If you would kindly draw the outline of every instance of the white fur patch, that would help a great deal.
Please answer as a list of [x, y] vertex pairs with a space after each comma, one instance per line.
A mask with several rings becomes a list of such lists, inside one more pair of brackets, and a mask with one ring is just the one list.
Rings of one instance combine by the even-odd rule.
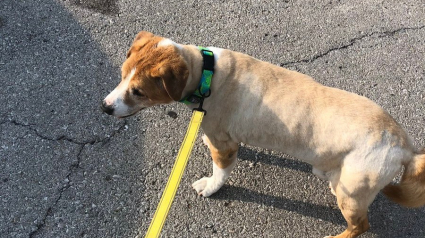
[[124, 102], [124, 97], [126, 92], [128, 88], [129, 83], [134, 76], [137, 68], [133, 68], [128, 76], [123, 80], [121, 82], [104, 100], [107, 105], [112, 105], [114, 109], [114, 115], [116, 116], [120, 116], [125, 115], [128, 111], [128, 107]]
[[210, 177], [205, 177], [193, 183], [192, 186], [197, 192], [200, 196], [201, 195], [205, 197], [208, 197], [220, 189], [224, 184], [229, 176], [230, 176], [231, 172], [236, 164], [237, 159], [235, 158], [232, 164], [231, 164], [226, 168], [223, 169], [219, 168], [213, 161], [213, 175]]
[[211, 50], [213, 53], [215, 58], [215, 62], [217, 62], [220, 57], [221, 54], [223, 50], [222, 48], [212, 47], [207, 47], [207, 49]]
[[176, 47], [180, 50], [182, 49], [182, 45], [175, 42], [169, 39], [166, 38], [162, 40], [158, 43], [158, 47], [164, 47], [172, 45]]

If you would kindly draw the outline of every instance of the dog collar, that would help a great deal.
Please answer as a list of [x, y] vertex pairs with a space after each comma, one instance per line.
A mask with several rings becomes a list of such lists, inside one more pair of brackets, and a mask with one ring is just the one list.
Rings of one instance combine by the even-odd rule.
[[197, 110], [202, 111], [206, 111], [202, 109], [203, 100], [211, 95], [211, 82], [214, 72], [214, 56], [213, 52], [203, 47], [198, 47], [201, 52], [203, 59], [202, 76], [199, 84], [197, 90], [190, 95], [185, 97], [179, 101], [185, 104], [200, 104]]

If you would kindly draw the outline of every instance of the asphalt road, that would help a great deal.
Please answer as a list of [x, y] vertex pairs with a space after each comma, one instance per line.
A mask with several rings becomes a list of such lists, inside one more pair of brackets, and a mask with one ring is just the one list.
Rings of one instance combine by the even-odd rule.
[[[424, 0], [312, 1], [214, 1], [210, 0], [174, 1], [98, 0], [94, 1], [72, 0], [1, 0], [0, 5], [0, 238], [41, 237], [143, 237], [152, 217], [189, 121], [190, 111], [179, 103], [152, 108], [122, 121], [100, 113], [99, 103], [120, 80], [120, 66], [135, 34], [141, 30], [147, 30], [182, 43], [227, 48], [246, 53], [263, 60], [308, 74], [323, 84], [340, 88], [369, 97], [386, 109], [406, 128], [418, 147], [425, 144], [425, 4]], [[192, 182], [212, 172], [211, 163], [207, 150], [198, 139], [161, 237], [321, 237], [345, 230], [345, 223], [326, 184], [312, 174], [310, 166], [279, 153], [245, 145], [240, 150], [238, 164], [226, 185], [211, 198], [199, 198], [190, 186]], [[370, 208], [371, 229], [361, 237], [425, 237], [425, 209], [406, 209], [390, 202], [380, 194]]]

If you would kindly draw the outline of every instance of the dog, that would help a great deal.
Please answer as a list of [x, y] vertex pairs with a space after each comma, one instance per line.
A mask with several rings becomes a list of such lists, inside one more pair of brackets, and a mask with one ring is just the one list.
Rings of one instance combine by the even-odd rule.
[[[321, 85], [309, 76], [261, 61], [244, 54], [220, 48], [208, 47], [214, 55], [214, 74], [211, 81], [210, 95], [203, 102], [202, 108], [207, 111], [201, 126], [205, 134], [203, 140], [210, 150], [213, 162], [213, 175], [194, 182], [192, 186], [200, 196], [207, 197], [218, 191], [223, 185], [235, 166], [239, 143], [243, 143], [286, 153], [302, 160], [312, 165], [314, 174], [321, 178], [329, 181], [332, 193], [336, 196], [338, 205], [348, 225], [345, 231], [338, 235], [326, 237], [349, 238], [357, 237], [369, 229], [367, 210], [377, 194], [381, 191], [391, 200], [407, 207], [419, 207], [425, 205], [425, 152], [414, 148], [412, 141], [402, 127], [382, 108], [367, 98], [342, 90]], [[130, 116], [147, 107], [178, 101], [197, 90], [203, 70], [203, 57], [198, 47], [191, 45], [184, 45], [142, 30], [136, 37], [127, 54], [127, 58], [122, 66], [122, 79], [118, 86], [102, 101], [101, 107], [104, 112], [119, 118]], [[401, 181], [397, 185], [391, 182], [405, 168]], [[187, 104], [189, 108], [199, 107], [199, 102]]]

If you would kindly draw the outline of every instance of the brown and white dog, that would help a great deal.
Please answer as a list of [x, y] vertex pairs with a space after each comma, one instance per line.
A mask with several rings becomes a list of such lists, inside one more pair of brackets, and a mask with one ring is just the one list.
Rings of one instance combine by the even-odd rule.
[[[347, 230], [334, 237], [343, 238], [357, 237], [369, 229], [367, 213], [368, 207], [381, 189], [391, 200], [408, 207], [417, 207], [425, 205], [425, 153], [416, 150], [405, 131], [389, 114], [376, 104], [364, 97], [338, 89], [324, 86], [316, 82], [309, 76], [273, 65], [233, 51], [211, 47], [215, 58], [215, 72], [212, 80], [211, 95], [205, 101], [203, 107], [208, 113], [203, 120], [204, 141], [209, 147], [213, 161], [213, 175], [196, 181], [192, 185], [199, 195], [207, 197], [219, 190], [225, 182], [235, 165], [239, 142], [274, 150], [284, 152], [313, 165], [313, 174], [329, 181], [332, 192], [336, 195], [339, 208], [348, 224]], [[103, 100], [102, 109], [107, 113], [120, 118], [132, 115], [146, 107], [178, 101], [196, 90], [201, 77], [203, 58], [197, 46], [179, 44], [148, 32], [140, 32], [136, 37], [127, 55], [127, 59], [122, 66], [122, 82]], [[405, 165], [405, 171], [400, 183], [396, 185], [390, 184], [395, 176], [401, 171]], [[193, 108], [198, 105], [189, 105]]]

